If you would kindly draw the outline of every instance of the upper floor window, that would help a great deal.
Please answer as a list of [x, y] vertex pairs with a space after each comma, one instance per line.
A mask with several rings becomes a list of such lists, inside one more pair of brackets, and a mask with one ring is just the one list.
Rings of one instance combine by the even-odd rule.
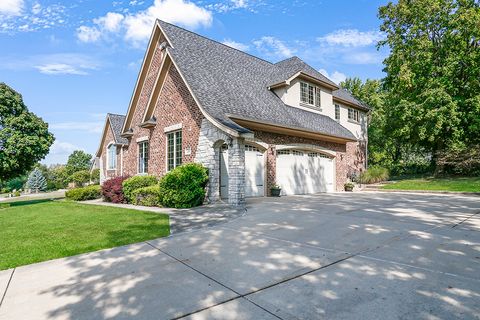
[[167, 133], [167, 170], [169, 171], [182, 164], [182, 130]]
[[335, 104], [335, 118], [336, 120], [340, 120], [340, 106], [337, 104]]
[[148, 171], [148, 167], [149, 149], [149, 145], [148, 141], [143, 141], [138, 143], [138, 173], [147, 173]]
[[304, 82], [300, 82], [300, 98], [302, 103], [304, 103], [318, 107], [322, 106], [321, 105], [321, 92], [320, 88]]
[[360, 112], [358, 110], [351, 108], [349, 108], [348, 111], [348, 119], [356, 122], [360, 122]]
[[107, 155], [108, 169], [116, 169], [116, 147], [114, 144], [112, 144], [108, 146], [107, 151]]

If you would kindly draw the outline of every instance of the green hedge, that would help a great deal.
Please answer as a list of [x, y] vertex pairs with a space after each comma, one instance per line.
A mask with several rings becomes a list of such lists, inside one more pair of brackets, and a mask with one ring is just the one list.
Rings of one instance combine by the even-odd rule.
[[152, 186], [158, 184], [158, 180], [157, 177], [149, 175], [145, 175], [143, 176], [134, 176], [124, 180], [122, 184], [123, 188], [123, 192], [124, 196], [128, 203], [135, 203], [135, 198], [133, 192], [140, 188]]
[[67, 199], [78, 201], [91, 200], [101, 198], [102, 194], [101, 193], [101, 187], [98, 185], [93, 185], [85, 187], [77, 188], [66, 191], [65, 195]]
[[389, 171], [387, 168], [376, 166], [371, 166], [365, 171], [361, 173], [360, 178], [360, 183], [367, 184], [375, 183], [388, 180], [389, 178]]
[[205, 197], [205, 190], [208, 180], [208, 170], [200, 164], [190, 163], [178, 167], [166, 174], [160, 181], [160, 202], [164, 207], [187, 208], [202, 205]]
[[132, 192], [133, 199], [134, 199], [133, 203], [136, 205], [149, 206], [160, 206], [160, 189], [158, 185], [154, 185], [152, 186], [144, 187], [137, 189]]

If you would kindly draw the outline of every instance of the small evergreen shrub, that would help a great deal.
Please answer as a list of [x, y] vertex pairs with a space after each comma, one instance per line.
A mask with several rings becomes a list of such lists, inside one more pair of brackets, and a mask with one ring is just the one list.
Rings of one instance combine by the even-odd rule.
[[97, 199], [101, 198], [102, 194], [101, 191], [101, 187], [98, 185], [92, 185], [90, 186], [77, 188], [66, 191], [65, 195], [67, 199], [77, 201], [81, 201]]
[[115, 203], [126, 203], [123, 191], [123, 187], [122, 184], [124, 180], [128, 179], [128, 177], [124, 177], [120, 176], [121, 177], [116, 177], [105, 181], [102, 186], [101, 188], [102, 190], [102, 194], [105, 201]]
[[386, 168], [378, 166], [372, 166], [365, 171], [360, 174], [360, 178], [359, 179], [360, 183], [369, 184], [375, 183], [388, 180], [389, 178], [389, 170]]
[[134, 176], [127, 179], [123, 181], [122, 185], [123, 187], [123, 191], [125, 198], [128, 203], [135, 203], [135, 198], [133, 192], [137, 189], [150, 186], [157, 185], [158, 181], [157, 177], [149, 175], [145, 175], [141, 176]]
[[28, 189], [29, 189], [33, 192], [37, 192], [46, 190], [47, 186], [47, 182], [41, 171], [37, 168], [36, 168], [29, 174], [28, 179], [26, 185]]
[[197, 206], [203, 203], [205, 195], [205, 190], [208, 180], [208, 170], [200, 164], [190, 163], [179, 166], [165, 175], [160, 181], [160, 202], [164, 207], [187, 208]]
[[156, 185], [139, 188], [133, 191], [132, 194], [133, 200], [132, 204], [133, 203], [137, 205], [148, 206], [160, 206], [160, 189], [158, 185], [156, 183]]

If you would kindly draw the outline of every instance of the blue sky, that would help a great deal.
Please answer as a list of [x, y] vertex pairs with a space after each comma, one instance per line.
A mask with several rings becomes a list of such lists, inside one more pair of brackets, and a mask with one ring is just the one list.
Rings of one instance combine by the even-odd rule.
[[115, 1], [97, 0], [59, 1], [51, 0], [0, 0], [0, 82], [5, 82], [23, 95], [25, 103], [34, 112], [48, 122], [57, 140], [43, 163], [64, 163], [73, 150], [80, 149], [93, 154], [98, 146], [106, 112], [125, 114], [127, 109], [155, 17], [173, 23], [273, 62], [296, 55], [337, 82], [347, 77], [382, 78], [382, 61], [387, 54], [385, 48], [377, 52], [375, 44], [383, 36], [378, 30], [380, 23], [377, 17], [378, 8], [388, 1], [362, 0], [287, 1], [281, 0], [119, 0]]

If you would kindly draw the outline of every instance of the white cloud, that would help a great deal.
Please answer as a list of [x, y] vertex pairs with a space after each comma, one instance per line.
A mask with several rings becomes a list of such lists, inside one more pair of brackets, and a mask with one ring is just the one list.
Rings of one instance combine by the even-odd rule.
[[80, 41], [85, 42], [95, 42], [101, 37], [101, 33], [96, 27], [80, 26], [77, 30], [77, 36]]
[[338, 71], [335, 71], [331, 74], [330, 74], [324, 69], [320, 69], [319, 72], [321, 73], [331, 80], [337, 84], [338, 84], [346, 79], [347, 77], [345, 74]]
[[84, 42], [94, 42], [108, 35], [124, 31], [124, 35], [125, 39], [134, 43], [142, 42], [148, 40], [156, 19], [160, 19], [171, 23], [180, 25], [194, 29], [203, 26], [210, 26], [212, 21], [212, 13], [206, 9], [199, 6], [194, 3], [187, 0], [155, 0], [151, 6], [144, 10], [131, 14], [124, 15], [117, 13], [109, 12], [105, 16], [97, 18], [93, 20], [93, 26], [82, 26], [77, 29], [77, 37]]
[[283, 41], [271, 36], [265, 36], [260, 39], [252, 42], [256, 47], [258, 51], [267, 56], [274, 58], [285, 58], [293, 56], [297, 50], [289, 48]]
[[0, 57], [0, 69], [4, 69], [18, 71], [35, 69], [44, 74], [53, 75], [69, 74], [78, 75], [86, 75], [89, 71], [98, 69], [101, 65], [101, 63], [92, 57], [86, 55], [73, 53], [58, 53], [60, 54], [38, 55], [22, 57], [18, 57], [14, 59], [10, 57]]
[[69, 155], [76, 150], [84, 150], [84, 148], [78, 146], [71, 143], [56, 140], [50, 148], [49, 153], [46, 157], [41, 163], [49, 164], [66, 163]]
[[24, 1], [22, 0], [1, 0], [0, 3], [0, 15], [13, 16], [20, 15], [24, 6]]
[[101, 18], [94, 19], [94, 23], [98, 25], [107, 31], [112, 32], [116, 32], [120, 29], [122, 20], [125, 18], [122, 14], [112, 12], [108, 12], [104, 17], [99, 17]]
[[35, 3], [32, 8], [32, 13], [36, 15], [40, 13], [41, 12], [41, 8], [42, 8], [40, 4], [39, 3]]
[[252, 6], [255, 5], [251, 2], [253, 1], [245, 0], [231, 0], [229, 1], [218, 3], [208, 5], [207, 8], [211, 9], [217, 12], [222, 13], [228, 12], [233, 10], [242, 9], [248, 9], [253, 12]]
[[243, 51], [248, 51], [249, 49], [249, 45], [237, 42], [230, 39], [225, 39], [222, 43], [233, 48]]
[[381, 55], [380, 55], [376, 52], [370, 53], [372, 52], [354, 52], [344, 57], [345, 62], [352, 64], [379, 64], [381, 63], [383, 59]]
[[362, 32], [356, 29], [343, 29], [335, 31], [317, 39], [319, 41], [331, 45], [335, 45], [349, 47], [360, 47], [373, 45], [383, 38], [383, 34], [380, 32], [375, 30]]

